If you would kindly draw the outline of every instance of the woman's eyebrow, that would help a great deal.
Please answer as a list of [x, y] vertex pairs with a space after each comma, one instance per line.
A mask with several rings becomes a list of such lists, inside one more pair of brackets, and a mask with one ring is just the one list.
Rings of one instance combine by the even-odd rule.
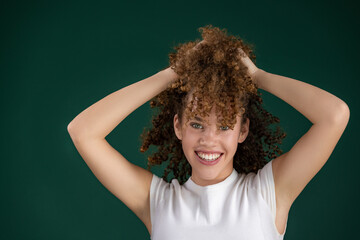
[[200, 117], [195, 116], [194, 119], [200, 122], [204, 122], [203, 121]]

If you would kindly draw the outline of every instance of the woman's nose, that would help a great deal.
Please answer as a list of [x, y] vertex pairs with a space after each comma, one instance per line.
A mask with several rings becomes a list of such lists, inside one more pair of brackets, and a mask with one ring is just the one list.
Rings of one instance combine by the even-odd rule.
[[212, 128], [208, 128], [204, 130], [201, 135], [200, 140], [203, 143], [207, 143], [212, 144], [210, 143], [215, 142], [217, 141], [218, 133], [216, 129]]

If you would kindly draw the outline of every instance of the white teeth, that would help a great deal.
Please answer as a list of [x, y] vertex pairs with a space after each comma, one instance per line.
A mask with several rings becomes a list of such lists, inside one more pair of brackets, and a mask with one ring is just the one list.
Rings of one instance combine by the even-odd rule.
[[221, 154], [205, 154], [200, 152], [196, 152], [197, 155], [204, 160], [208, 161], [212, 161], [215, 160], [221, 156]]

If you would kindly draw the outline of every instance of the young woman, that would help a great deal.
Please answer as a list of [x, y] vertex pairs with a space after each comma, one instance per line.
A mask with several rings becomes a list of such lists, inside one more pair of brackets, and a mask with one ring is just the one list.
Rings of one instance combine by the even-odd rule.
[[[255, 58], [250, 47], [239, 38], [228, 36], [226, 32], [210, 25], [202, 28], [203, 41], [190, 42], [177, 47], [177, 52], [169, 54], [171, 66], [145, 79], [123, 88], [107, 96], [80, 113], [68, 126], [68, 130], [77, 149], [91, 170], [103, 185], [135, 213], [145, 224], [153, 240], [173, 239], [283, 239], [286, 229], [289, 210], [293, 202], [327, 161], [346, 127], [350, 113], [347, 104], [335, 96], [321, 89], [301, 81], [267, 72], [254, 65]], [[151, 107], [159, 107], [160, 111], [153, 121], [153, 128], [143, 134], [142, 153], [151, 145], [157, 145], [159, 151], [150, 156], [147, 170], [129, 162], [105, 140], [106, 136], [133, 111], [151, 99]], [[295, 108], [313, 123], [311, 127], [288, 152], [284, 153], [277, 146], [286, 135], [280, 128], [273, 130], [270, 125], [280, 120], [262, 108], [258, 87], [280, 98]], [[170, 160], [162, 178], [151, 173], [150, 167]], [[166, 178], [170, 172], [175, 176], [169, 183]]]

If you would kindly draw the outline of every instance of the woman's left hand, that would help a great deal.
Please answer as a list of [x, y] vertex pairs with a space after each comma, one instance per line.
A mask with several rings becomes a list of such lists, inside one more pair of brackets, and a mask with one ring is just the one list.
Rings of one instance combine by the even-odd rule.
[[[259, 69], [251, 60], [241, 48], [238, 48], [239, 51], [241, 55], [241, 60], [244, 65], [248, 68], [248, 72], [252, 79], [256, 82], [255, 75], [255, 74]], [[243, 56], [244, 55], [246, 56]]]

